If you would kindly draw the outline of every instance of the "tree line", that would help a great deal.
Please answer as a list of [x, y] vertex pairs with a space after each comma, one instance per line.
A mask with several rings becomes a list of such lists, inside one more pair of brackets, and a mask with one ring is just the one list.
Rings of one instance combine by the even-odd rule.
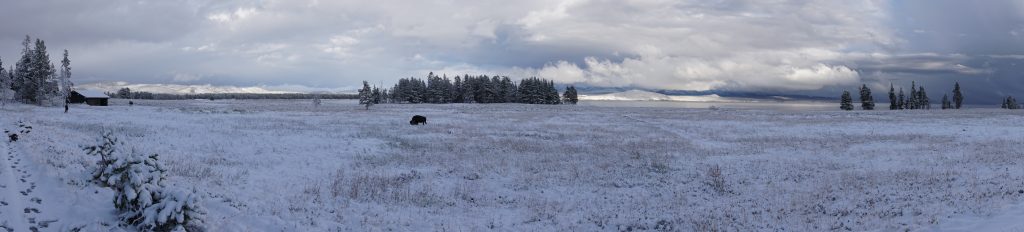
[[[913, 110], [920, 109], [927, 110], [931, 108], [931, 103], [926, 91], [923, 86], [916, 86], [916, 82], [912, 82], [909, 95], [905, 95], [902, 86], [897, 92], [892, 83], [888, 94], [890, 102], [889, 110]], [[952, 91], [953, 99], [949, 99], [948, 95], [943, 95], [941, 106], [942, 109], [960, 109], [964, 98], [958, 82], [956, 82]], [[865, 84], [858, 88], [860, 92], [861, 108], [864, 110], [874, 110], [874, 100], [871, 95], [871, 91]], [[852, 97], [850, 95], [849, 91], [843, 91], [840, 100], [840, 109], [845, 110], [854, 110]]]
[[484, 75], [474, 76], [466, 75], [450, 78], [446, 75], [438, 76], [432, 72], [424, 79], [413, 77], [400, 79], [396, 84], [389, 89], [381, 89], [377, 87], [371, 87], [365, 80], [360, 91], [360, 104], [405, 103], [413, 104], [424, 103], [444, 104], [449, 103], [513, 103], [536, 104], [576, 104], [578, 100], [578, 95], [574, 86], [567, 86], [561, 95], [556, 88], [554, 81], [533, 77], [522, 79], [517, 83], [506, 76], [490, 76]]
[[66, 102], [67, 96], [73, 85], [70, 80], [71, 74], [70, 62], [68, 50], [64, 50], [59, 71], [55, 68], [50, 58], [45, 42], [38, 38], [33, 41], [30, 36], [26, 36], [22, 43], [21, 56], [14, 65], [4, 69], [2, 60], [0, 60], [0, 100], [6, 101], [13, 100], [24, 103], [42, 105], [49, 104], [62, 99]]

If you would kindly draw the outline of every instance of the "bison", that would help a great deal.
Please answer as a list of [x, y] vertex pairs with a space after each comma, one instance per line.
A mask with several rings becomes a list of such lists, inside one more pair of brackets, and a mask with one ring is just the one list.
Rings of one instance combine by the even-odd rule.
[[413, 116], [410, 122], [411, 125], [426, 124], [427, 122], [427, 121], [426, 117], [420, 115], [416, 115], [414, 116]]

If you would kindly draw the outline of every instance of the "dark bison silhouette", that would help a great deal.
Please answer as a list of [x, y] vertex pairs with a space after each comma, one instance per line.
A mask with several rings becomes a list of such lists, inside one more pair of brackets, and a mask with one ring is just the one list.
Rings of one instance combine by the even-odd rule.
[[419, 115], [414, 115], [416, 116], [413, 116], [410, 122], [411, 125], [426, 124], [427, 122], [427, 118], [423, 116]]

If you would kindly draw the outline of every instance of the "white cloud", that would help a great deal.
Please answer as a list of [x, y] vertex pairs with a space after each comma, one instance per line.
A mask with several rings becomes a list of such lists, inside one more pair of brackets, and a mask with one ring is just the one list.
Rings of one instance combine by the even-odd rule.
[[[909, 45], [893, 31], [890, 2], [882, 0], [850, 1], [763, 1], [645, 0], [635, 1], [603, 0], [443, 1], [268, 0], [256, 2], [234, 0], [160, 5], [153, 7], [97, 3], [76, 5], [96, 14], [85, 14], [89, 23], [78, 24], [63, 14], [15, 15], [21, 18], [41, 17], [55, 20], [18, 20], [29, 22], [71, 22], [68, 30], [49, 29], [57, 25], [0, 26], [3, 31], [69, 31], [67, 35], [53, 35], [58, 41], [52, 47], [63, 47], [62, 38], [94, 38], [71, 43], [72, 58], [82, 57], [78, 74], [98, 80], [126, 80], [136, 82], [198, 81], [241, 83], [300, 84], [312, 86], [342, 86], [368, 79], [386, 83], [411, 75], [423, 76], [426, 72], [510, 75], [516, 77], [540, 76], [562, 82], [609, 86], [629, 86], [664, 89], [812, 90], [862, 81], [862, 74], [876, 76], [891, 72], [945, 72], [966, 75], [991, 73], [990, 68], [971, 62], [965, 57], [947, 53], [901, 55], [901, 47]], [[913, 25], [929, 34], [939, 33], [935, 27]], [[11, 46], [0, 51], [6, 54], [17, 54], [15, 46]], [[130, 15], [118, 15], [116, 8], [129, 8]], [[51, 1], [42, 0], [8, 5], [29, 4]], [[173, 74], [188, 73], [197, 79]], [[9, 40], [16, 46], [19, 36]]]

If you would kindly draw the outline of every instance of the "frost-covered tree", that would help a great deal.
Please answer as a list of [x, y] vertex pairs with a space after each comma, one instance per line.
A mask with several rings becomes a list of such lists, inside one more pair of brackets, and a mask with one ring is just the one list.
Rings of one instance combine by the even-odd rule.
[[897, 98], [894, 87], [891, 82], [890, 85], [890, 89], [888, 93], [890, 102], [889, 110], [895, 110], [899, 109], [899, 105], [897, 101]]
[[67, 104], [69, 95], [72, 89], [73, 84], [70, 80], [71, 76], [71, 70], [68, 50], [65, 49], [61, 63], [61, 69], [59, 77], [60, 85], [60, 96], [64, 104]]
[[31, 44], [31, 38], [27, 35], [22, 43], [23, 47], [21, 54], [21, 57], [16, 63], [14, 71], [14, 80], [12, 84], [12, 88], [16, 93], [16, 98], [23, 103], [34, 104], [36, 100], [38, 88], [36, 81], [34, 79], [34, 63], [33, 61], [35, 53], [30, 46]]
[[51, 102], [52, 99], [59, 95], [59, 84], [56, 75], [56, 71], [48, 55], [44, 40], [36, 39], [34, 52], [35, 52], [32, 62], [33, 69], [32, 78], [37, 88], [36, 95], [36, 103], [40, 105]]
[[873, 110], [875, 105], [874, 102], [873, 97], [871, 94], [871, 90], [865, 86], [867, 85], [865, 83], [860, 89], [860, 94], [861, 106], [863, 110]]
[[372, 95], [372, 91], [367, 81], [363, 81], [363, 85], [362, 89], [359, 90], [359, 104], [364, 105], [367, 111], [374, 103], [373, 102]]
[[157, 162], [157, 154], [143, 155], [131, 148], [126, 148], [123, 142], [119, 141], [108, 132], [101, 139], [101, 144], [84, 148], [87, 154], [99, 156], [100, 160], [93, 172], [93, 180], [102, 187], [108, 187], [115, 191], [114, 206], [121, 212], [119, 216], [123, 221], [136, 226], [142, 219], [142, 211], [153, 204], [157, 192], [163, 185], [164, 175], [162, 171], [166, 170]]
[[13, 84], [13, 79], [10, 73], [8, 72], [12, 71], [4, 68], [2, 60], [0, 60], [0, 104], [5, 105], [8, 100], [12, 100], [14, 96], [13, 91], [11, 88], [12, 82]]
[[849, 111], [854, 109], [852, 102], [852, 98], [849, 92], [845, 90], [841, 96], [841, 109]]
[[953, 101], [954, 105], [953, 105], [955, 109], [960, 109], [962, 106], [963, 98], [964, 98], [960, 88], [960, 86], [958, 82], [956, 82], [954, 87], [953, 94]]

